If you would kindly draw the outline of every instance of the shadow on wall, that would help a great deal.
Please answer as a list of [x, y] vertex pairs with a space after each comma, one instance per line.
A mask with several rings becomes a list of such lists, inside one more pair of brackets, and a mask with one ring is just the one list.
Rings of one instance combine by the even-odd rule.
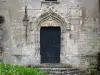
[[[4, 16], [1, 16], [0, 14], [0, 30], [2, 26], [2, 25], [5, 21]], [[0, 62], [2, 62], [2, 57], [3, 47], [0, 46]]]
[[4, 16], [1, 16], [0, 14], [0, 24], [3, 24], [5, 21]]
[[100, 53], [98, 53], [98, 61], [97, 70], [100, 71]]

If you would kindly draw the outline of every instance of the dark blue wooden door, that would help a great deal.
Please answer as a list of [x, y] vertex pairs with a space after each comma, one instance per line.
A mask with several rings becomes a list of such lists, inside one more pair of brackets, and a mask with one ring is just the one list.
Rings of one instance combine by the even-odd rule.
[[61, 32], [60, 27], [41, 27], [40, 34], [40, 49], [41, 59], [41, 63], [60, 63], [60, 38]]

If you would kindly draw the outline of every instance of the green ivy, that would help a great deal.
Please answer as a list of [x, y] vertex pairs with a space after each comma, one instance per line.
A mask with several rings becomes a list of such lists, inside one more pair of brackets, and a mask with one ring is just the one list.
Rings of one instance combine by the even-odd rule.
[[91, 75], [100, 75], [100, 71], [93, 71], [92, 70]]
[[16, 65], [16, 66], [8, 64], [0, 63], [0, 75], [46, 75], [46, 73], [40, 71], [40, 69], [36, 68], [32, 69], [34, 68], [29, 68], [22, 66], [20, 66]]

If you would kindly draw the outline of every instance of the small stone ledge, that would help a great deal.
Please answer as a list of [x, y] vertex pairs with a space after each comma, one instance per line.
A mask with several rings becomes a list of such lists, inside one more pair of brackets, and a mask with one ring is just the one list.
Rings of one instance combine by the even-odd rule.
[[40, 2], [44, 4], [48, 3], [59, 4], [61, 3], [58, 1], [42, 1]]
[[12, 52], [12, 55], [15, 56], [19, 55], [22, 56], [29, 56], [33, 53], [29, 52], [26, 52], [22, 51], [24, 52], [20, 51], [21, 52], [16, 51], [18, 52]]
[[24, 58], [31, 56], [29, 55], [25, 55], [15, 54], [17, 55], [12, 55], [16, 58], [18, 58], [16, 59], [21, 61], [23, 57]]
[[29, 55], [25, 55], [17, 54], [12, 55], [16, 57], [20, 57], [31, 56]]
[[98, 55], [92, 55], [88, 54], [90, 55], [80, 55], [80, 57], [98, 57]]
[[98, 57], [98, 55], [91, 55], [93, 54], [89, 55], [91, 54], [87, 55], [89, 54], [85, 55], [86, 54], [80, 55], [76, 55], [72, 54], [74, 55], [68, 55], [68, 54], [64, 56], [62, 54], [62, 57], [69, 57], [67, 56], [72, 57]]
[[14, 56], [31, 56], [28, 54], [11, 54]]

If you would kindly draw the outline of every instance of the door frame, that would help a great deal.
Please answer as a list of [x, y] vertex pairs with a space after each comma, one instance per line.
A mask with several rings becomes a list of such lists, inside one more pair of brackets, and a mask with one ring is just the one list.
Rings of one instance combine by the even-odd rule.
[[48, 9], [50, 8], [45, 9], [48, 11], [41, 13], [43, 14], [40, 13], [39, 15], [41, 16], [37, 16], [37, 19], [36, 17], [33, 23], [31, 29], [32, 27], [31, 32], [31, 33], [35, 35], [31, 36], [35, 38], [33, 40], [29, 39], [30, 41], [34, 43], [34, 52], [33, 57], [34, 55], [34, 60], [37, 61], [33, 64], [37, 64], [35, 63], [40, 64], [41, 62], [40, 47], [40, 28], [45, 26], [48, 27], [48, 26], [57, 27], [59, 26], [61, 30], [61, 39], [60, 54], [60, 63], [65, 63], [68, 61], [64, 59], [66, 59], [65, 52], [66, 50], [67, 52], [67, 48], [65, 47], [67, 47], [65, 43], [65, 40], [67, 40], [67, 36], [65, 39], [65, 35], [67, 35], [69, 28], [70, 28], [67, 22], [68, 22], [66, 18], [66, 21], [65, 18], [61, 15], [63, 14], [59, 15], [59, 13], [54, 12], [54, 9], [50, 9], [52, 8]]

